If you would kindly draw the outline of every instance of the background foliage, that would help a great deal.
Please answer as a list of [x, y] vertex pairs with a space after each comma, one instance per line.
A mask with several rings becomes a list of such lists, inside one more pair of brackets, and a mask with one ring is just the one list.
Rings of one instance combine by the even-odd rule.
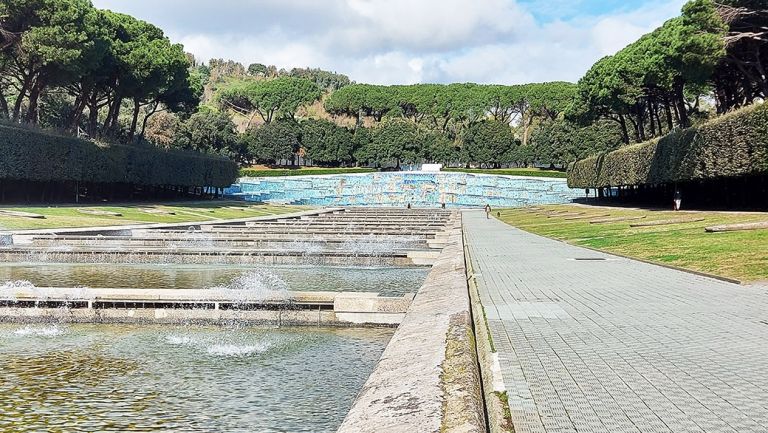
[[[678, 15], [625, 48], [596, 62], [578, 83], [557, 82], [514, 85], [428, 84], [386, 86], [354, 83], [344, 74], [313, 68], [284, 69], [265, 63], [242, 64], [225, 58], [200, 62], [166, 37], [160, 28], [130, 16], [96, 8], [87, 0], [4, 0], [0, 5], [0, 116], [15, 125], [32, 124], [81, 138], [131, 145], [130, 149], [157, 149], [158, 156], [173, 148], [224, 156], [243, 166], [255, 164], [308, 164], [333, 168], [366, 165], [383, 168], [434, 161], [448, 166], [493, 169], [537, 166], [557, 168], [586, 157], [616, 151], [590, 161], [615, 165], [601, 176], [609, 176], [611, 182], [648, 179], [645, 156], [653, 154], [671, 161], [654, 163], [656, 168], [675, 163], [676, 155], [710, 151], [688, 136], [694, 131], [707, 131], [708, 138], [716, 133], [708, 129], [713, 118], [765, 99], [768, 95], [768, 7], [760, 0], [690, 0]], [[689, 172], [737, 176], [750, 171], [738, 165], [710, 164], [708, 155], [705, 166]], [[761, 142], [756, 128], [746, 131], [729, 127], [731, 141], [748, 135], [755, 146]], [[761, 152], [741, 152], [751, 166], [760, 167]], [[579, 179], [590, 176], [585, 164], [574, 166], [572, 174]], [[121, 173], [138, 173], [140, 169], [126, 166]], [[62, 139], [62, 147], [82, 142]], [[151, 180], [164, 175], [144, 172]], [[673, 177], [653, 174], [654, 181]], [[29, 151], [19, 147], [16, 156]]]

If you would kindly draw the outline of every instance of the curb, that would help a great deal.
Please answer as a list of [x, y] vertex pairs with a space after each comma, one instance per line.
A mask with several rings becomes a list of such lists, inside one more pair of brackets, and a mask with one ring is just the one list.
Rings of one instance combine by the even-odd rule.
[[494, 384], [504, 381], [494, 369], [494, 352], [492, 348], [492, 337], [488, 328], [479, 294], [465, 233], [462, 226], [462, 235], [464, 247], [464, 254], [467, 283], [469, 294], [475, 340], [477, 360], [481, 381], [481, 388], [484, 404], [487, 428], [489, 433], [506, 433], [514, 430], [513, 426], [509, 425], [511, 420], [505, 419], [505, 413], [508, 413], [509, 409], [505, 402], [501, 399]]
[[725, 277], [704, 272], [680, 267], [678, 266], [657, 262], [651, 260], [628, 256], [618, 253], [610, 252], [591, 247], [573, 244], [562, 240], [553, 239], [568, 245], [586, 249], [597, 252], [622, 258], [641, 262], [652, 265], [663, 267], [669, 269], [683, 272], [712, 279], [739, 285], [746, 285], [747, 283], [733, 278]]

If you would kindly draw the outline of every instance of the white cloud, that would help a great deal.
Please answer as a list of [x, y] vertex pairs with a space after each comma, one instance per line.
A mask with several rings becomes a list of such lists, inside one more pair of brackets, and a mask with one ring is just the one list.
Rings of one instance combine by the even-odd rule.
[[473, 1], [459, 0], [422, 1], [406, 0], [347, 0], [351, 11], [361, 18], [360, 22], [371, 35], [395, 45], [396, 48], [428, 48], [442, 50], [482, 43], [491, 42], [500, 38], [513, 37], [516, 29], [532, 22], [532, 18], [512, 1], [504, 0], [477, 0]]
[[198, 58], [204, 61], [214, 58], [234, 59], [243, 63], [246, 67], [251, 63], [258, 63], [272, 64], [287, 68], [312, 66], [317, 67], [327, 65], [331, 63], [323, 53], [308, 43], [286, 41], [280, 33], [274, 34], [267, 33], [258, 37], [247, 35], [218, 35], [194, 34], [172, 38], [180, 41], [188, 52], [192, 52]]
[[668, 19], [678, 15], [683, 4], [684, 0], [677, 0], [650, 5], [630, 12], [602, 17], [592, 26], [591, 34], [594, 45], [602, 56], [612, 54], [634, 41], [644, 34], [661, 25]]
[[528, 9], [513, 0], [218, 0], [131, 0], [93, 0], [96, 6], [129, 13], [164, 28], [173, 40], [184, 43], [186, 49], [202, 59], [229, 58], [245, 63], [260, 62], [287, 68], [309, 66], [344, 72], [358, 82], [383, 83], [448, 82], [492, 82], [506, 84], [538, 81], [563, 80], [575, 81], [599, 58], [613, 53], [678, 13], [684, 0], [645, 0], [644, 5], [617, 13], [596, 16], [582, 15], [545, 23], [537, 22]]

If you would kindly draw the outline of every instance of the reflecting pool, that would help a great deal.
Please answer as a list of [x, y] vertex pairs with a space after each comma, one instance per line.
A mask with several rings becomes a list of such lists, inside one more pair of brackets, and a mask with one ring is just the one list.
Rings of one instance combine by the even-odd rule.
[[0, 325], [0, 431], [27, 432], [55, 431], [84, 432], [176, 431], [185, 432], [332, 432], [339, 426], [360, 388], [374, 367], [393, 331], [389, 329], [243, 328], [101, 325]]
[[398, 172], [361, 174], [254, 178], [241, 178], [238, 183], [227, 189], [226, 195], [251, 201], [300, 205], [331, 206], [405, 206], [409, 203], [418, 207], [437, 207], [444, 203], [447, 207], [477, 207], [489, 204], [493, 207], [517, 207], [535, 205], [567, 203], [583, 195], [583, 191], [568, 188], [565, 179], [542, 178], [454, 173]]

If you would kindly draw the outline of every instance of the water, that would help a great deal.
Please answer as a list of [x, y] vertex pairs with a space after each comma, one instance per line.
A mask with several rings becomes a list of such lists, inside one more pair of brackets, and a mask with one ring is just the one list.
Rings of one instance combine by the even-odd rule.
[[137, 265], [101, 264], [11, 263], [0, 265], [0, 288], [5, 284], [28, 284], [40, 287], [142, 288], [169, 289], [196, 289], [218, 287], [242, 288], [269, 291], [343, 291], [376, 292], [384, 296], [400, 296], [405, 293], [416, 293], [429, 272], [429, 268], [352, 268], [297, 266], [272, 266], [158, 265], [147, 264]]
[[338, 175], [253, 178], [244, 178], [225, 191], [226, 195], [251, 201], [285, 204], [325, 206], [405, 206], [409, 203], [418, 207], [437, 207], [444, 203], [448, 207], [481, 207], [489, 204], [493, 207], [517, 207], [534, 205], [567, 203], [583, 195], [583, 191], [568, 188], [567, 182], [563, 179], [448, 173], [402, 172]]
[[303, 329], [187, 327], [112, 325], [41, 325], [27, 326], [0, 324], [0, 431], [27, 432], [57, 431], [90, 432], [174, 431], [179, 432], [332, 432], [339, 426], [360, 388], [374, 367], [393, 331], [389, 329]]

